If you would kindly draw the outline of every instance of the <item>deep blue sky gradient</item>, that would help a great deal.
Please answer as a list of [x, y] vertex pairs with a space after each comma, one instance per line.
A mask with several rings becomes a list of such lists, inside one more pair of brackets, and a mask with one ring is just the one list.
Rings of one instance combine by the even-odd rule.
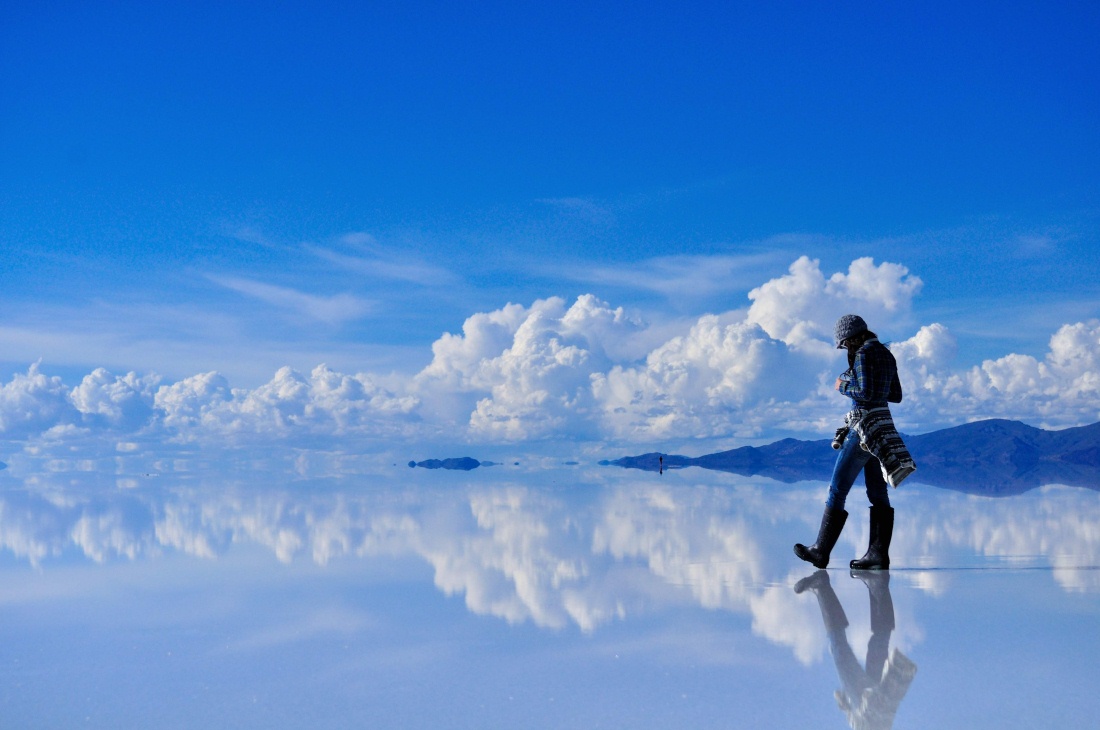
[[[201, 341], [204, 314], [215, 312], [248, 337], [291, 350], [306, 343], [311, 354], [351, 346], [396, 366], [422, 366], [430, 341], [474, 312], [546, 296], [592, 292], [612, 302], [685, 316], [743, 306], [747, 289], [780, 274], [801, 253], [821, 259], [824, 272], [842, 270], [857, 255], [903, 263], [924, 280], [921, 321], [942, 320], [962, 335], [971, 357], [1041, 352], [1056, 326], [1100, 315], [1096, 257], [1100, 155], [1100, 10], [1092, 3], [691, 3], [216, 3], [8, 4], [0, 15], [0, 278], [7, 323], [49, 328], [75, 313], [94, 311], [118, 330], [132, 317], [134, 342], [157, 337]], [[627, 265], [655, 256], [764, 255], [752, 274], [717, 297], [659, 302], [651, 293], [576, 276], [594, 262]], [[346, 293], [372, 302], [369, 314], [321, 327], [277, 317], [219, 282], [235, 276], [324, 298]], [[419, 284], [331, 267], [302, 246], [339, 248], [343, 235], [367, 232], [378, 257], [457, 271], [456, 278]], [[105, 365], [75, 350], [47, 357], [60, 367]], [[34, 355], [30, 343], [3, 357], [17, 371]]]

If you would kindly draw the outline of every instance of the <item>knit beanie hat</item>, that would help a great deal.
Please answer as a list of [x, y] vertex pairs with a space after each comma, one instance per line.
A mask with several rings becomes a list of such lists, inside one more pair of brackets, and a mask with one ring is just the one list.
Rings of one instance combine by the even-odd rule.
[[834, 328], [834, 336], [837, 348], [841, 350], [843, 341], [868, 330], [866, 323], [860, 316], [852, 314], [847, 314], [838, 319]]

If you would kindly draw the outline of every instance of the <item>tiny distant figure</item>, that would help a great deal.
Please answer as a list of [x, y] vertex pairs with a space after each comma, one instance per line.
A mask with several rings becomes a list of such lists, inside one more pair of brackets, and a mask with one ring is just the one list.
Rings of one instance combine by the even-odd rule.
[[831, 553], [849, 515], [844, 509], [846, 497], [860, 471], [864, 473], [870, 506], [870, 540], [866, 555], [849, 563], [852, 570], [889, 569], [889, 551], [894, 521], [894, 510], [890, 504], [887, 484], [896, 486], [917, 468], [893, 424], [888, 403], [901, 403], [902, 390], [894, 357], [858, 315], [849, 314], [840, 318], [833, 329], [837, 349], [846, 349], [849, 368], [835, 381], [835, 389], [853, 400], [853, 407], [845, 418], [845, 426], [837, 431], [832, 446], [838, 453], [816, 542], [810, 546], [795, 544], [794, 553], [821, 570], [827, 567]]
[[659, 475], [663, 475], [663, 455], [659, 455]]

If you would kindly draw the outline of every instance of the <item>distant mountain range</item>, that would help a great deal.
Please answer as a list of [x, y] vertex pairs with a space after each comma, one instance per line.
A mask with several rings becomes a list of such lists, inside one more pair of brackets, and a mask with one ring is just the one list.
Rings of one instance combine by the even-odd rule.
[[[1000, 496], [1018, 494], [1042, 485], [1055, 483], [1100, 490], [1100, 423], [1057, 431], [1042, 430], [1016, 421], [996, 419], [976, 422], [915, 436], [903, 436], [919, 469], [903, 485], [916, 482], [973, 494]], [[829, 480], [837, 456], [829, 440], [806, 441], [785, 439], [762, 447], [748, 446], [698, 457], [651, 453], [599, 463], [648, 470], [675, 469], [692, 466], [750, 476], [759, 475], [789, 483], [804, 480]]]

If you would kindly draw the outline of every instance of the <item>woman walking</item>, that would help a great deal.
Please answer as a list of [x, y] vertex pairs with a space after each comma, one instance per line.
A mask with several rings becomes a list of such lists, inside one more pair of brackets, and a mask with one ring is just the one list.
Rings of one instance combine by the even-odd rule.
[[849, 314], [840, 318], [835, 325], [834, 333], [837, 349], [847, 349], [849, 369], [836, 380], [835, 389], [853, 400], [853, 407], [846, 417], [846, 428], [838, 432], [838, 441], [842, 439], [830, 484], [824, 512], [816, 542], [810, 546], [795, 544], [794, 551], [799, 558], [823, 570], [828, 564], [830, 555], [849, 514], [844, 509], [846, 497], [860, 471], [864, 471], [870, 507], [870, 541], [866, 555], [849, 563], [852, 569], [888, 569], [890, 564], [888, 553], [893, 531], [894, 511], [890, 504], [886, 483], [896, 486], [916, 468], [893, 424], [888, 403], [901, 403], [902, 390], [894, 357], [859, 316]]

